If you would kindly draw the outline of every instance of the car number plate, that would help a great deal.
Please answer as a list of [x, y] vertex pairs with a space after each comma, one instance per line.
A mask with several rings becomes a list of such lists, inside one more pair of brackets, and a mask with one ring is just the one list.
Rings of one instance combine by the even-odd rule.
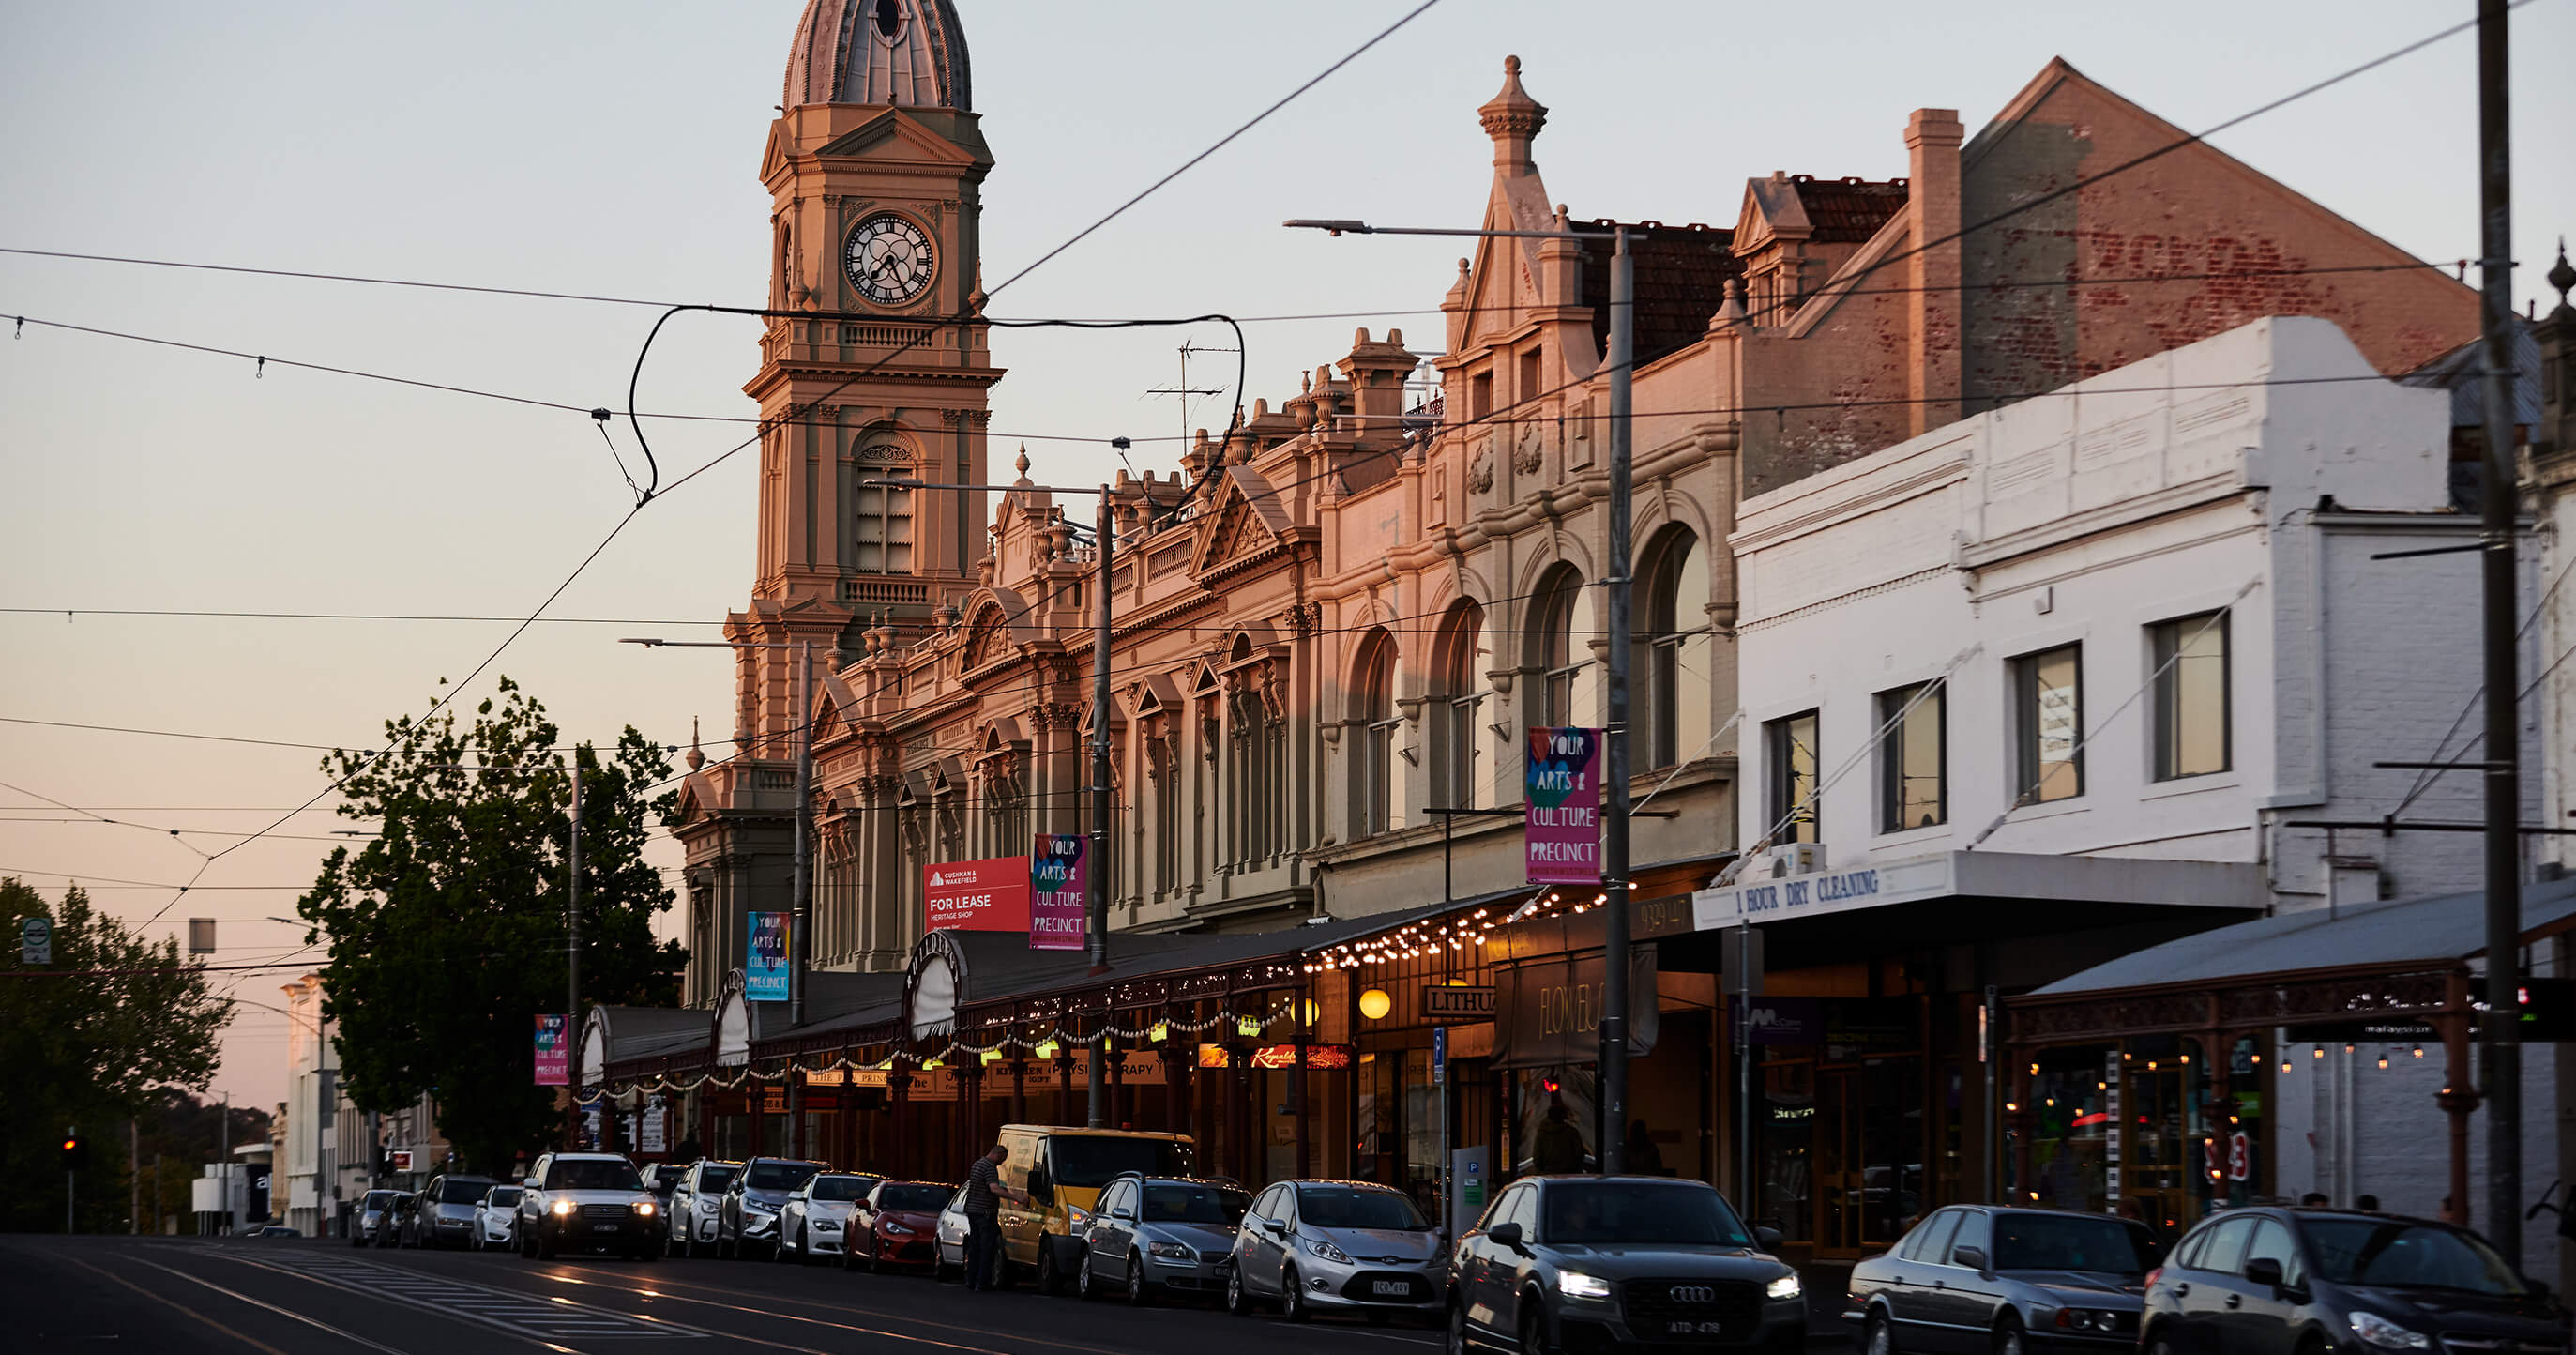
[[1381, 1296], [1405, 1296], [1411, 1293], [1410, 1283], [1398, 1280], [1379, 1280], [1372, 1282], [1372, 1293]]
[[602, 1223], [593, 1225], [593, 1231], [604, 1232], [613, 1232], [619, 1230], [620, 1225], [615, 1223]]
[[1717, 1321], [1675, 1321], [1667, 1324], [1667, 1334], [1673, 1336], [1714, 1336], [1723, 1334], [1724, 1323]]

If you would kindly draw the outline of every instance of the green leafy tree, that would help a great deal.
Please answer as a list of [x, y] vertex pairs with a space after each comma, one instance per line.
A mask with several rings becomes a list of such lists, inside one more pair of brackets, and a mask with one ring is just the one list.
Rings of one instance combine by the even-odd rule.
[[[472, 1168], [493, 1172], [550, 1142], [561, 1123], [553, 1089], [532, 1084], [532, 1037], [537, 1014], [563, 1011], [572, 771], [555, 750], [558, 732], [539, 703], [506, 678], [463, 729], [452, 710], [419, 722], [407, 716], [386, 723], [392, 753], [335, 751], [322, 764], [340, 782], [346, 817], [381, 820], [381, 835], [357, 850], [336, 849], [297, 908], [329, 950], [324, 997], [349, 1098], [362, 1109], [388, 1111], [433, 1094], [440, 1129]], [[581, 967], [583, 1004], [676, 1005], [683, 950], [653, 937], [653, 916], [670, 908], [674, 895], [641, 855], [652, 824], [676, 802], [676, 791], [648, 798], [647, 787], [671, 777], [664, 753], [629, 726], [606, 759], [586, 743], [573, 752], [582, 778]], [[457, 765], [515, 769], [483, 773], [447, 769]]]
[[98, 912], [78, 885], [67, 888], [57, 904], [16, 878], [0, 879], [0, 915], [14, 920], [42, 914], [52, 921], [52, 965], [30, 971], [14, 966], [0, 985], [0, 1150], [0, 1177], [26, 1187], [0, 1193], [0, 1225], [12, 1230], [59, 1230], [64, 1222], [59, 1143], [64, 1130], [77, 1126], [89, 1144], [89, 1168], [77, 1194], [81, 1231], [121, 1230], [130, 1207], [127, 1124], [152, 1117], [172, 1087], [205, 1088], [219, 1063], [217, 1037], [230, 1018], [231, 1004], [213, 991], [203, 967], [183, 960], [175, 937], [154, 945], [120, 921]]

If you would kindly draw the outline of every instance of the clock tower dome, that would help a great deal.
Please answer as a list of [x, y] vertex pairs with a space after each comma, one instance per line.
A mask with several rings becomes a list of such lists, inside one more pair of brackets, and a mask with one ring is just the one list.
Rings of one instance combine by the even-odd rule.
[[727, 971], [741, 966], [746, 912], [791, 909], [792, 803], [782, 794], [806, 711], [799, 708], [799, 641], [810, 646], [817, 694], [874, 627], [915, 635], [977, 585], [987, 511], [981, 493], [897, 488], [877, 482], [897, 478], [933, 485], [986, 482], [987, 390], [1003, 373], [991, 364], [979, 282], [980, 187], [993, 162], [973, 110], [967, 49], [953, 0], [808, 0], [791, 42], [779, 117], [772, 123], [759, 174], [771, 194], [769, 311], [757, 373], [745, 388], [761, 407], [756, 572], [749, 606], [727, 618], [737, 662], [736, 757], [692, 773], [676, 830], [689, 851], [690, 1001], [711, 1004]]

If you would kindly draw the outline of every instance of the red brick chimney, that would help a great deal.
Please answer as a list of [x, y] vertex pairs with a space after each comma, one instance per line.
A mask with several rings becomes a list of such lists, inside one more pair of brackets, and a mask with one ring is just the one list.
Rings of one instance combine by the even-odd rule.
[[1909, 157], [1909, 206], [1913, 224], [1902, 281], [1907, 288], [1909, 428], [1917, 435], [1960, 418], [1962, 388], [1960, 278], [1961, 242], [1954, 238], [1962, 225], [1960, 158], [1963, 128], [1954, 109], [1918, 109], [1910, 116], [1905, 136]]

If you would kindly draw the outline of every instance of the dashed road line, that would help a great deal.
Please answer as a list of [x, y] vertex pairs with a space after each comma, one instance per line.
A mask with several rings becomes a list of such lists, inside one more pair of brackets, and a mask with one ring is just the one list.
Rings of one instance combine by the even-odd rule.
[[136, 1257], [136, 1263], [148, 1266], [239, 1301], [280, 1315], [300, 1323], [320, 1329], [352, 1344], [389, 1355], [407, 1355], [401, 1351], [295, 1311], [274, 1305], [158, 1262]]
[[248, 1336], [166, 1296], [157, 1294], [98, 1266], [68, 1255], [59, 1255], [57, 1259], [93, 1272], [154, 1302], [161, 1304], [265, 1355], [286, 1355], [278, 1348]]
[[258, 1259], [221, 1252], [228, 1259], [472, 1322], [545, 1343], [574, 1339], [656, 1339], [703, 1338], [713, 1333], [643, 1315], [635, 1315], [436, 1276], [429, 1273], [318, 1253], [280, 1251]]

